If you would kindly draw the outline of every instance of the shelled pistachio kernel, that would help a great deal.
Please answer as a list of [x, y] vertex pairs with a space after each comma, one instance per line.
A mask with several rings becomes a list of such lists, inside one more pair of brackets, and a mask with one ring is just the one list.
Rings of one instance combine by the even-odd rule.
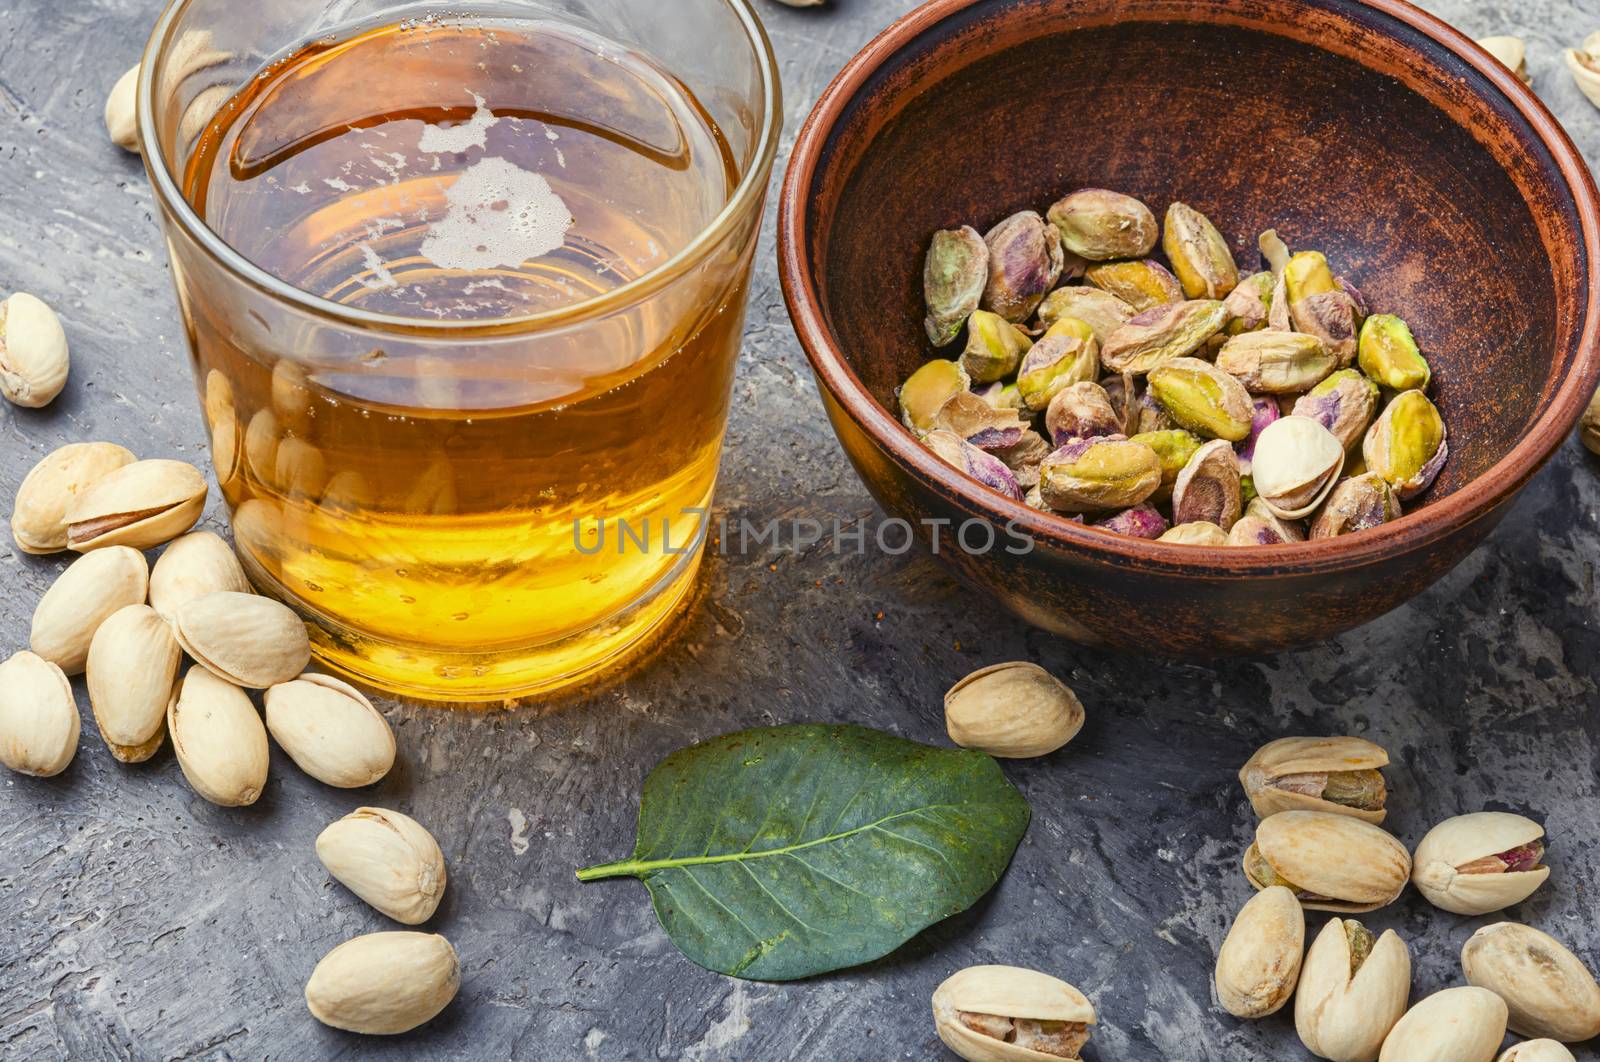
[[1224, 306], [1230, 318], [1226, 330], [1229, 335], [1240, 335], [1268, 327], [1277, 279], [1272, 271], [1263, 271], [1242, 279], [1238, 285], [1224, 300]]
[[1170, 500], [1178, 476], [1195, 453], [1203, 444], [1203, 440], [1187, 430], [1174, 428], [1139, 433], [1132, 436], [1130, 441], [1142, 443], [1155, 451], [1160, 462], [1162, 474], [1162, 481], [1156, 492], [1151, 495], [1151, 500], [1162, 502]]
[[1379, 392], [1378, 386], [1356, 369], [1344, 369], [1333, 373], [1294, 402], [1291, 415], [1307, 417], [1320, 423], [1336, 437], [1348, 453], [1360, 445], [1377, 411]]
[[933, 236], [924, 264], [924, 294], [927, 311], [925, 329], [931, 344], [942, 348], [955, 339], [968, 319], [977, 310], [988, 279], [988, 248], [981, 234], [969, 225], [958, 229], [937, 231]]
[[1223, 299], [1234, 290], [1239, 280], [1237, 268], [1227, 243], [1215, 226], [1200, 212], [1181, 202], [1173, 202], [1167, 211], [1163, 237], [1163, 248], [1187, 296], [1191, 299]]
[[968, 338], [959, 362], [972, 381], [979, 383], [994, 383], [1015, 372], [1025, 355], [1033, 345], [1032, 339], [1018, 327], [998, 315], [982, 310], [975, 310], [967, 320]]
[[1072, 440], [1045, 458], [1040, 467], [1040, 490], [1044, 501], [1054, 509], [1072, 513], [1107, 512], [1129, 508], [1149, 498], [1161, 484], [1160, 458], [1149, 447], [1118, 436]]
[[1062, 318], [1075, 318], [1089, 325], [1099, 343], [1103, 343], [1119, 327], [1135, 315], [1135, 309], [1112, 293], [1087, 285], [1072, 285], [1059, 288], [1047, 296], [1038, 309], [1039, 321], [1047, 330]]
[[1252, 404], [1249, 394], [1238, 380], [1207, 362], [1190, 358], [1179, 358], [1156, 367], [1149, 374], [1148, 385], [1155, 400], [1179, 425], [1207, 438], [1218, 438], [1236, 442], [1249, 437], [1252, 418]]
[[1378, 384], [1395, 391], [1426, 390], [1431, 380], [1431, 371], [1405, 321], [1395, 315], [1379, 314], [1366, 318], [1359, 335], [1358, 362], [1361, 371]]
[[924, 364], [909, 377], [901, 387], [898, 394], [902, 423], [916, 435], [920, 436], [935, 428], [935, 418], [942, 407], [953, 395], [969, 389], [972, 380], [957, 362], [935, 358]]
[[1006, 1062], [1045, 1058], [1078, 1060], [1097, 1018], [1093, 1007], [1082, 993], [1068, 983], [1036, 971], [1016, 967], [991, 965], [965, 968], [943, 981], [932, 996], [932, 1011], [939, 1040], [967, 1062]]
[[980, 306], [1014, 323], [1021, 323], [1031, 316], [1043, 298], [1055, 285], [1065, 267], [1059, 231], [1034, 211], [1021, 211], [1005, 219], [984, 236], [989, 253], [989, 271]]
[[1420, 390], [1404, 391], [1392, 400], [1369, 429], [1363, 443], [1363, 457], [1369, 470], [1382, 476], [1395, 490], [1402, 502], [1419, 494], [1430, 486], [1444, 465], [1449, 451], [1446, 426], [1436, 407]]
[[1035, 412], [1044, 412], [1056, 394], [1072, 384], [1097, 380], [1100, 374], [1099, 345], [1092, 328], [1086, 323], [1074, 318], [1061, 318], [1025, 353], [1017, 371], [1017, 388], [1027, 408]]
[[1090, 261], [1141, 258], [1150, 253], [1157, 241], [1159, 229], [1154, 215], [1145, 204], [1130, 196], [1104, 189], [1088, 188], [1070, 194], [1050, 207], [1046, 217], [1059, 230], [1063, 247], [1068, 251]]
[[1088, 267], [1083, 277], [1086, 283], [1115, 295], [1139, 313], [1161, 305], [1183, 301], [1185, 292], [1177, 279], [1158, 262], [1148, 259], [1100, 263]]
[[980, 483], [997, 491], [1014, 500], [1023, 500], [1024, 494], [1014, 475], [1001, 459], [972, 445], [954, 433], [946, 430], [935, 430], [922, 438], [923, 445], [957, 470]]
[[1221, 331], [1226, 321], [1226, 313], [1221, 302], [1213, 300], [1193, 300], [1163, 305], [1141, 312], [1113, 332], [1101, 350], [1101, 360], [1109, 371], [1138, 374], [1147, 373], [1162, 365], [1194, 354]]

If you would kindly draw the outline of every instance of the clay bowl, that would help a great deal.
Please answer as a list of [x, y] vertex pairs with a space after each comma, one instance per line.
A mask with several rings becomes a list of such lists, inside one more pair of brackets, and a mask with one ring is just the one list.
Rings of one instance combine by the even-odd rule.
[[[781, 201], [780, 262], [786, 300], [843, 448], [884, 510], [909, 522], [986, 520], [1001, 530], [993, 550], [976, 530], [964, 551], [945, 536], [938, 556], [973, 587], [1034, 624], [1087, 644], [1190, 658], [1275, 651], [1316, 642], [1372, 619], [1417, 594], [1463, 558], [1493, 528], [1523, 486], [1562, 443], [1596, 384], [1600, 301], [1585, 264], [1600, 257], [1595, 187], [1577, 150], [1536, 97], [1460, 32], [1399, 0], [934, 0], [903, 17], [850, 62], [823, 95], [796, 142]], [[1158, 212], [1178, 198], [1208, 214], [1233, 243], [1242, 269], [1260, 269], [1254, 236], [1274, 226], [1296, 247], [1320, 249], [1382, 309], [1409, 320], [1435, 367], [1434, 395], [1449, 427], [1452, 454], [1438, 482], [1400, 521], [1362, 534], [1294, 546], [1210, 549], [1116, 537], [1016, 503], [960, 475], [918, 444], [897, 422], [894, 388], [932, 353], [921, 331], [921, 259], [932, 231], [969, 222], [982, 231], [1016, 209], [1044, 209], [1064, 193], [1087, 185], [1137, 194]], [[1003, 528], [1009, 523], [1035, 543], [1023, 556]]]

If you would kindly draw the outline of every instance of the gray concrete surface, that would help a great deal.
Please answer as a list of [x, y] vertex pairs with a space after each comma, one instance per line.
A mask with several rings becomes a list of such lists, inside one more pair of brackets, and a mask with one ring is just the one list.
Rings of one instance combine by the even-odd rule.
[[[1309, 652], [1208, 666], [1116, 658], [1066, 645], [984, 606], [925, 558], [763, 550], [713, 559], [678, 639], [645, 669], [540, 713], [462, 715], [384, 704], [401, 746], [399, 767], [372, 792], [335, 792], [307, 779], [275, 750], [270, 784], [256, 807], [227, 811], [202, 802], [184, 783], [169, 751], [131, 770], [110, 760], [87, 717], [79, 758], [57, 779], [0, 778], [0, 1057], [38, 1059], [937, 1059], [927, 997], [951, 970], [981, 961], [1045, 968], [1081, 986], [1100, 1011], [1091, 1060], [1302, 1058], [1288, 1016], [1240, 1024], [1216, 1008], [1209, 980], [1213, 951], [1249, 891], [1236, 866], [1253, 824], [1232, 775], [1255, 745], [1286, 732], [1357, 732], [1391, 749], [1392, 827], [1410, 845], [1440, 817], [1484, 807], [1525, 811], [1548, 823], [1552, 882], [1513, 915], [1553, 932], [1600, 966], [1594, 875], [1600, 865], [1595, 564], [1600, 467], [1570, 442], [1488, 544], [1428, 594], [1372, 625]], [[1066, 751], [1006, 767], [1036, 811], [1012, 868], [988, 898], [874, 965], [793, 985], [742, 983], [695, 968], [669, 945], [636, 881], [578, 884], [571, 870], [630, 850], [639, 781], [660, 756], [684, 744], [743, 726], [802, 720], [855, 720], [925, 741], [942, 742], [941, 693], [956, 678], [984, 663], [1033, 658], [1069, 680], [1088, 707], [1089, 725]], [[0, 7], [0, 289], [28, 288], [61, 309], [77, 361], [67, 395], [42, 414], [0, 407], [0, 496], [8, 499], [35, 458], [66, 441], [103, 437], [148, 454], [205, 460], [205, 446], [150, 193], [137, 162], [106, 143], [99, 117], [105, 90], [134, 59], [157, 0], [14, 0]], [[365, 802], [400, 808], [431, 827], [446, 851], [452, 883], [433, 925], [460, 949], [465, 981], [457, 1002], [416, 1036], [368, 1041], [322, 1027], [307, 1016], [300, 990], [318, 956], [349, 936], [389, 926], [322, 871], [311, 842], [325, 823]], [[732, 518], [873, 518], [876, 511], [834, 444], [777, 291], [768, 216], [718, 506]], [[1528, 38], [1538, 89], [1593, 159], [1600, 154], [1600, 120], [1560, 67], [1559, 48], [1600, 25], [1597, 0], [1428, 0], [1470, 34], [1516, 33]], [[793, 10], [760, 0], [787, 80], [788, 143], [826, 79], [910, 0], [837, 0], [827, 9]], [[1459, 981], [1458, 947], [1483, 921], [1435, 913], [1413, 894], [1369, 920], [1406, 936], [1416, 955], [1415, 997]], [[0, 652], [23, 646], [33, 605], [64, 562], [13, 553], [0, 543]], [[214, 499], [204, 526], [225, 529]]]

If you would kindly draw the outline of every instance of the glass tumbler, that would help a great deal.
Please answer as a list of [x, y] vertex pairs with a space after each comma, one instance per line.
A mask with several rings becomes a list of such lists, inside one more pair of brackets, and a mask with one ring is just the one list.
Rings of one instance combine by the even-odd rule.
[[[303, 290], [257, 263], [282, 242], [269, 225], [250, 254], [220, 237], [191, 199], [190, 168], [223, 108], [263, 69], [309, 42], [340, 40], [446, 9], [368, 0], [288, 0], [242, 5], [232, 0], [175, 0], [162, 15], [144, 54], [138, 96], [140, 143], [155, 192], [215, 466], [242, 562], [259, 591], [284, 601], [305, 619], [319, 660], [366, 683], [415, 699], [463, 703], [513, 700], [573, 683], [627, 657], [668, 621], [693, 584], [705, 543], [755, 247], [780, 125], [779, 77], [769, 43], [747, 0], [504, 0], [449, 5], [447, 17], [568, 26], [646, 56], [699, 104], [724, 149], [727, 187], [697, 233], [648, 269], [586, 296], [511, 316], [422, 317], [375, 308], [338, 291]], [[594, 127], [583, 85], [574, 85], [571, 113], [541, 114], [557, 147], [557, 131]], [[380, 65], [365, 84], [375, 115], [398, 90]]]

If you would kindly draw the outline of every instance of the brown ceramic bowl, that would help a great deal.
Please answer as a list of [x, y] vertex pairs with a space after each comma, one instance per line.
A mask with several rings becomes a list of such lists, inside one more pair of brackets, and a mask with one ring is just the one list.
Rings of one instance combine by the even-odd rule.
[[[1024, 556], [998, 548], [966, 552], [945, 542], [938, 554], [966, 581], [1032, 623], [1087, 644], [1189, 657], [1274, 651], [1313, 643], [1377, 617], [1429, 586], [1482, 540], [1573, 427], [1597, 381], [1600, 296], [1587, 273], [1600, 254], [1596, 188], [1578, 152], [1537, 97], [1459, 32], [1401, 0], [932, 0], [895, 23], [847, 65], [822, 96], [796, 142], [781, 199], [780, 263], [787, 304], [844, 450], [884, 510], [903, 519], [1011, 522], [1037, 544]], [[1089, 185], [1136, 194], [1158, 212], [1178, 198], [1205, 212], [1232, 241], [1243, 270], [1259, 268], [1254, 236], [1275, 226], [1294, 247], [1320, 249], [1382, 309], [1407, 318], [1434, 366], [1434, 395], [1450, 430], [1451, 456], [1436, 484], [1401, 521], [1353, 536], [1290, 546], [1210, 549], [1118, 537], [1018, 504], [950, 469], [899, 425], [894, 388], [932, 353], [922, 333], [921, 259], [933, 231], [969, 222], [982, 230], [1017, 209], [1044, 209], [1062, 194]]]

